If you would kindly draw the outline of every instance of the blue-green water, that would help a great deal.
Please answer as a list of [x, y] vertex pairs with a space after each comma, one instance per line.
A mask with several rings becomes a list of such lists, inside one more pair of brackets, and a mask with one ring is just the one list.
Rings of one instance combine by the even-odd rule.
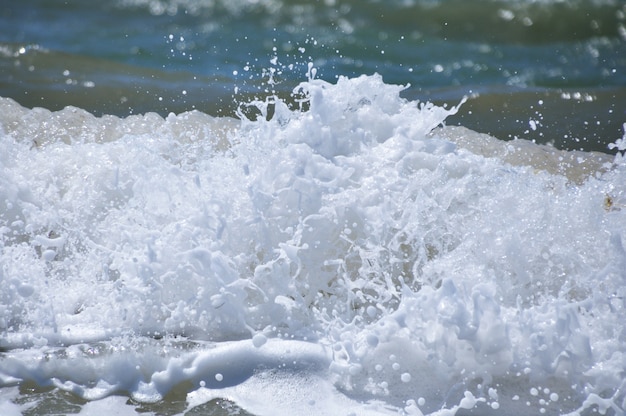
[[[313, 62], [319, 78], [332, 81], [337, 77], [379, 73], [387, 83], [410, 85], [405, 94], [407, 98], [455, 104], [464, 96], [474, 96], [456, 117], [448, 120], [505, 139], [520, 137], [555, 143], [558, 147], [606, 150], [606, 145], [621, 136], [621, 126], [626, 115], [626, 3], [614, 0], [536, 1], [471, 0], [315, 1], [272, 0], [118, 0], [106, 2], [28, 0], [4, 3], [0, 11], [0, 96], [11, 97], [24, 105], [59, 109], [71, 104], [97, 114], [124, 114], [154, 111], [164, 114], [195, 109], [212, 114], [232, 116], [239, 102], [276, 93], [287, 97], [294, 86], [305, 78], [308, 62]], [[531, 119], [539, 124], [528, 127]]]

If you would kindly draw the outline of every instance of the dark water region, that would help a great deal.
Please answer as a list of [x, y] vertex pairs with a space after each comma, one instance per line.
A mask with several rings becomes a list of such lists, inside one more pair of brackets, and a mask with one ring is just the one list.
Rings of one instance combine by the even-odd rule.
[[622, 136], [626, 113], [626, 5], [622, 1], [602, 0], [555, 1], [443, 0], [376, 1], [336, 0], [317, 1], [259, 0], [255, 1], [123, 0], [100, 3], [77, 0], [62, 2], [29, 0], [2, 5], [0, 16], [0, 96], [11, 97], [27, 107], [39, 106], [55, 110], [71, 104], [97, 114], [129, 115], [153, 111], [163, 115], [196, 109], [213, 115], [234, 116], [238, 103], [275, 94], [288, 100], [294, 86], [306, 79], [307, 65], [312, 61], [320, 78], [333, 82], [340, 76], [352, 77], [379, 72], [387, 83], [408, 85], [405, 98], [455, 105], [465, 96], [472, 97], [448, 123], [458, 124], [505, 139], [518, 137], [556, 144], [558, 148], [608, 151], [606, 145]]

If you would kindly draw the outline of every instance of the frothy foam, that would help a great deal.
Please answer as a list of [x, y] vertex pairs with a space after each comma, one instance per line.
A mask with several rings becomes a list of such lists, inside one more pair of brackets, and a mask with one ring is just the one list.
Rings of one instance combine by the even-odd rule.
[[[620, 414], [624, 412], [626, 252], [622, 243], [626, 232], [626, 172], [619, 156], [614, 162], [587, 154], [554, 153], [545, 159], [546, 149], [529, 143], [504, 144], [469, 131], [450, 128], [436, 129], [455, 110], [400, 99], [402, 87], [386, 84], [376, 75], [339, 79], [335, 85], [311, 78], [297, 89], [308, 110], [291, 110], [278, 99], [255, 104], [264, 116], [255, 121], [214, 118], [195, 112], [161, 118], [155, 115], [95, 118], [73, 107], [54, 113], [41, 109], [27, 110], [4, 98], [0, 103], [0, 234], [3, 248], [0, 260], [0, 382], [5, 387], [29, 381], [118, 407], [110, 395], [127, 394], [142, 404], [182, 397], [186, 409], [225, 396], [252, 413], [331, 414], [347, 411], [398, 414], [450, 414], [475, 407], [482, 412], [576, 414], [589, 409]], [[599, 160], [572, 177], [563, 160], [575, 169], [584, 160]], [[515, 161], [504, 145], [525, 149]], [[11, 410], [15, 399], [1, 401]]]

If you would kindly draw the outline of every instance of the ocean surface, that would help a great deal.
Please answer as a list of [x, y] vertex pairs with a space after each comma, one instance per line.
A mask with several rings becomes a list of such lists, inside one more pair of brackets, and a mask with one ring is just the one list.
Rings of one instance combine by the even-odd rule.
[[7, 0], [0, 3], [0, 415], [102, 415], [626, 415], [626, 2], [615, 0], [320, 0], [131, 0], [93, 1]]

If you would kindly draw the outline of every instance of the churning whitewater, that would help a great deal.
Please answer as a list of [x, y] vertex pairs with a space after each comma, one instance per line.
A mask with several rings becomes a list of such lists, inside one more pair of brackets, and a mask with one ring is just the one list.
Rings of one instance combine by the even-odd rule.
[[294, 91], [302, 107], [293, 109], [276, 97], [240, 107], [240, 120], [212, 117], [196, 111], [162, 117], [155, 114], [97, 118], [73, 106], [57, 112], [25, 108], [10, 99], [0, 99], [0, 408], [3, 414], [29, 413], [44, 405], [75, 404], [72, 413], [192, 413], [225, 398], [237, 409], [257, 415], [362, 414], [511, 414], [624, 414], [626, 407], [626, 165], [622, 156], [626, 138], [616, 138], [617, 157], [586, 152], [565, 152], [523, 141], [502, 142], [464, 128], [443, 126], [446, 117], [458, 110], [400, 99], [401, 86], [389, 85], [376, 75], [339, 79], [333, 84], [311, 77]]

